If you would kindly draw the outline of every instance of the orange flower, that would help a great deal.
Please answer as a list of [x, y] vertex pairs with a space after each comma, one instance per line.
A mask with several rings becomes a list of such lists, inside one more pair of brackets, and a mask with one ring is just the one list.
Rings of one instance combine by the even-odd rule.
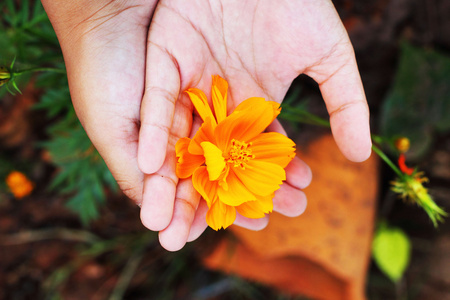
[[22, 173], [17, 171], [13, 171], [6, 177], [6, 182], [9, 188], [13, 194], [15, 198], [19, 199], [24, 197], [30, 194], [34, 188], [33, 183]]
[[228, 83], [218, 75], [213, 76], [211, 93], [214, 112], [210, 108], [206, 95], [199, 89], [191, 88], [186, 91], [203, 121], [202, 125], [193, 139], [187, 138], [180, 139], [176, 145], [176, 153], [178, 160], [176, 171], [179, 178], [187, 178], [192, 176], [193, 185], [205, 200], [209, 208], [206, 218], [208, 225], [215, 230], [227, 227], [233, 223], [236, 217], [236, 211], [247, 218], [260, 218], [271, 212], [273, 208], [272, 200], [275, 192], [287, 177], [284, 169], [295, 156], [295, 143], [284, 135], [273, 132], [263, 132], [274, 120], [280, 112], [279, 103], [255, 97], [246, 100], [236, 107], [231, 114], [227, 117], [227, 97]]

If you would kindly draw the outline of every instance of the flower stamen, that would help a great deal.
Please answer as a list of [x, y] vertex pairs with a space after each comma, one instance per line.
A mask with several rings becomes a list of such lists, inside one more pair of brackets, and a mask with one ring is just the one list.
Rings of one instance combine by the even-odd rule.
[[241, 142], [234, 139], [232, 139], [231, 143], [231, 147], [228, 154], [229, 154], [229, 159], [228, 157], [227, 162], [231, 164], [235, 167], [240, 167], [244, 169], [249, 161], [256, 157], [252, 153], [251, 147], [252, 143]]

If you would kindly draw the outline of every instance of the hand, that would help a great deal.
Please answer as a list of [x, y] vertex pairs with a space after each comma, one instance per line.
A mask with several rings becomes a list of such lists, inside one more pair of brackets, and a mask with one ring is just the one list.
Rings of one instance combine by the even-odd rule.
[[[306, 73], [318, 82], [329, 112], [333, 134], [340, 149], [352, 161], [362, 161], [368, 158], [371, 146], [368, 110], [352, 47], [345, 30], [331, 2], [326, 0], [304, 1], [181, 1], [169, 1], [161, 0], [158, 4], [150, 29], [147, 56], [146, 89], [141, 108], [141, 128], [139, 138], [138, 162], [141, 170], [150, 175], [145, 176], [141, 219], [148, 228], [161, 231], [160, 236], [161, 243], [168, 248], [176, 249], [184, 245], [184, 237], [190, 240], [203, 230], [205, 224], [199, 224], [198, 214], [204, 214], [204, 208], [197, 210], [198, 198], [189, 183], [181, 181], [176, 190], [177, 179], [174, 170], [174, 145], [178, 138], [189, 135], [192, 107], [186, 95], [179, 93], [191, 87], [196, 87], [209, 92], [212, 74], [219, 74], [229, 82], [229, 111], [248, 97], [257, 96], [280, 102], [293, 80], [301, 73]], [[294, 161], [287, 171], [288, 180], [276, 195], [274, 208], [281, 213], [301, 212], [306, 199], [300, 189], [308, 185], [311, 176], [307, 167], [301, 161]], [[236, 222], [251, 228], [263, 227], [267, 220], [240, 220]], [[194, 218], [194, 222], [189, 234], [189, 228]]]
[[89, 137], [103, 158], [124, 193], [138, 203], [142, 203], [144, 173], [138, 167], [137, 159], [138, 139], [140, 123], [140, 109], [144, 88], [145, 65], [148, 29], [157, 0], [138, 1], [82, 0], [75, 1], [55, 0], [41, 0], [57, 34], [64, 55], [72, 100], [78, 116]]
[[[249, 96], [264, 96], [272, 100], [281, 100], [293, 78], [303, 70], [317, 80], [335, 72], [322, 86], [325, 98], [338, 113], [333, 114], [332, 122], [336, 136], [341, 136], [341, 147], [352, 160], [362, 160], [368, 155], [366, 134], [368, 134], [367, 115], [362, 89], [350, 45], [338, 18], [330, 4], [317, 9], [316, 14], [331, 11], [345, 37], [333, 43], [328, 52], [313, 59], [307, 55], [304, 63], [298, 58], [288, 61], [297, 54], [291, 51], [303, 43], [297, 38], [295, 47], [256, 49], [251, 44], [265, 45], [265, 36], [260, 34], [251, 39], [238, 26], [249, 26], [245, 18], [238, 23], [229, 18], [229, 8], [243, 12], [240, 7], [230, 7], [223, 11], [225, 33], [220, 27], [220, 10], [210, 15], [200, 13], [209, 7], [207, 1], [201, 6], [192, 6], [182, 13], [175, 13], [162, 1], [151, 30], [146, 56], [146, 40], [147, 30], [156, 1], [137, 6], [137, 1], [119, 2], [96, 1], [76, 4], [57, 1], [43, 1], [60, 41], [65, 57], [73, 102], [80, 120], [124, 192], [138, 203], [143, 201], [142, 216], [143, 223], [152, 230], [161, 230], [160, 239], [164, 247], [173, 250], [182, 247], [186, 241], [195, 239], [205, 228], [204, 215], [206, 211], [203, 201], [197, 209], [198, 197], [188, 182], [180, 182], [176, 192], [177, 179], [174, 174], [173, 146], [178, 136], [189, 135], [191, 123], [191, 106], [184, 95], [178, 96], [185, 88], [196, 86], [207, 91], [211, 74], [220, 74], [230, 81], [232, 99], [235, 105]], [[299, 189], [307, 185], [311, 177], [309, 170], [301, 161], [294, 161], [288, 168], [288, 182], [294, 182], [293, 187], [285, 184], [274, 200], [276, 210], [292, 214], [301, 213], [305, 206], [304, 195]], [[253, 228], [265, 226], [266, 219], [252, 223], [238, 218], [237, 223]], [[346, 101], [330, 100], [340, 88], [349, 96]], [[362, 116], [342, 126], [346, 114], [352, 117], [357, 116], [362, 111]], [[260, 8], [244, 7], [251, 15], [260, 16]], [[343, 72], [352, 77], [340, 81], [330, 80]], [[290, 24], [283, 24], [274, 16], [265, 21], [275, 20], [278, 27], [272, 33]], [[183, 11], [185, 2], [170, 2]], [[139, 167], [137, 161], [138, 134], [140, 124], [139, 149]], [[350, 146], [356, 146], [352, 152], [346, 144], [350, 137]], [[351, 129], [354, 122], [362, 132]], [[275, 55], [275, 51], [284, 51], [286, 55]], [[277, 56], [275, 61], [260, 61]], [[144, 176], [140, 169], [153, 174]], [[203, 41], [196, 30], [205, 35]], [[197, 21], [188, 22], [186, 16]], [[165, 32], [171, 32], [170, 36], [164, 37]], [[277, 34], [272, 39], [279, 39], [281, 35]], [[194, 34], [191, 38], [182, 33]], [[332, 65], [333, 60], [342, 63]], [[216, 24], [210, 28], [209, 21]], [[147, 59], [147, 70], [143, 69]], [[174, 204], [175, 192], [178, 200]], [[294, 26], [299, 33], [303, 30]]]
[[[370, 155], [370, 138], [368, 122], [368, 110], [353, 53], [348, 37], [330, 1], [304, 1], [300, 3], [246, 2], [223, 3], [204, 1], [193, 2], [161, 0], [158, 5], [150, 30], [147, 63], [146, 91], [141, 108], [141, 126], [138, 158], [140, 168], [149, 174], [144, 181], [144, 193], [141, 217], [145, 225], [151, 229], [161, 230], [160, 237], [162, 244], [170, 248], [176, 244], [175, 240], [181, 236], [188, 236], [198, 199], [189, 184], [182, 181], [176, 191], [176, 177], [174, 173], [173, 148], [177, 139], [188, 134], [192, 108], [187, 97], [179, 92], [191, 87], [197, 87], [205, 91], [209, 90], [211, 74], [219, 74], [226, 78], [230, 85], [230, 110], [249, 96], [261, 96], [270, 100], [281, 101], [293, 79], [301, 73], [306, 73], [318, 82], [330, 113], [333, 132], [342, 151], [350, 160], [361, 161]], [[300, 189], [309, 183], [310, 175], [300, 176], [300, 181], [289, 180], [295, 174], [307, 173], [307, 168], [303, 165], [299, 168], [289, 167], [287, 183], [279, 193], [291, 189], [284, 197], [275, 197], [276, 210], [286, 213], [292, 210], [292, 206], [281, 208], [288, 199], [298, 205], [293, 199], [305, 198]], [[265, 220], [247, 220], [245, 226], [250, 227], [264, 226]], [[174, 197], [174, 218], [171, 210]], [[195, 222], [190, 236], [196, 230]], [[167, 228], [167, 220], [172, 220]], [[167, 210], [160, 209], [166, 205]]]

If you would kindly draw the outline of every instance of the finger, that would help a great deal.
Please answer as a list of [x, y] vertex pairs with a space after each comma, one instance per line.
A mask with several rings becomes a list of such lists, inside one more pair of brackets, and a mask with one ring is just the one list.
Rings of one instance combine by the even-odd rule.
[[207, 222], [206, 221], [206, 214], [208, 210], [208, 206], [204, 200], [200, 200], [194, 219], [192, 223], [187, 241], [190, 242], [196, 240], [205, 230], [208, 226]]
[[144, 173], [149, 174], [153, 173], [160, 169], [164, 161], [175, 109], [175, 103], [180, 92], [180, 80], [177, 63], [171, 55], [158, 45], [149, 42], [147, 56], [145, 91], [141, 106], [141, 125], [139, 137], [138, 159], [139, 167]]
[[342, 153], [349, 159], [356, 162], [360, 162], [365, 160], [370, 156], [371, 150], [371, 142], [369, 122], [369, 112], [367, 103], [352, 47], [349, 41], [335, 54], [331, 56], [329, 60], [343, 61], [332, 66], [325, 62], [322, 71], [323, 76], [314, 78], [319, 84], [320, 89], [327, 107], [330, 117], [331, 129], [336, 142]]
[[[160, 233], [160, 243], [167, 249], [181, 249], [185, 243], [197, 239], [207, 227], [206, 218], [206, 213], [208, 209], [205, 201], [201, 201], [199, 205], [200, 196], [193, 187], [191, 177], [178, 185], [177, 190], [177, 195], [175, 201], [174, 215], [171, 222], [168, 227]], [[192, 138], [201, 126], [201, 122], [198, 118], [194, 118], [190, 137]], [[185, 207], [187, 203], [196, 204], [197, 208], [193, 211], [188, 208], [183, 209], [177, 209], [177, 206]], [[178, 239], [178, 243], [176, 246], [171, 240], [174, 239]], [[177, 204], [180, 199], [184, 203]], [[181, 235], [179, 238], [176, 236]], [[186, 231], [188, 234], [186, 237]]]
[[275, 211], [289, 217], [295, 217], [301, 215], [305, 211], [307, 204], [307, 200], [306, 196], [304, 192], [286, 183], [285, 183], [275, 192], [275, 196], [273, 200], [274, 210]]
[[312, 172], [309, 166], [302, 160], [296, 156], [288, 165], [285, 169], [286, 173], [286, 183], [298, 189], [303, 189], [309, 186], [312, 180]]
[[258, 231], [264, 229], [268, 224], [269, 220], [269, 216], [267, 214], [265, 217], [257, 219], [252, 219], [244, 217], [238, 213], [236, 214], [236, 218], [233, 224], [250, 230]]
[[141, 211], [141, 219], [144, 225], [151, 230], [158, 231], [165, 229], [170, 223], [173, 216], [174, 204], [178, 179], [176, 175], [176, 164], [175, 143], [182, 137], [187, 136], [191, 128], [192, 120], [192, 107], [187, 105], [189, 98], [185, 95], [181, 95], [175, 106], [175, 111], [169, 139], [166, 149], [165, 161], [162, 166], [157, 172], [144, 177], [143, 205]]
[[168, 227], [159, 233], [159, 239], [161, 244], [166, 250], [173, 251], [179, 251], [186, 243], [190, 234], [190, 229], [199, 204], [200, 196], [195, 190], [190, 179], [180, 180], [180, 182], [177, 189], [174, 208], [173, 217]]
[[[191, 226], [194, 221], [194, 235], [199, 234], [194, 239], [198, 237], [204, 230], [206, 226], [201, 229], [201, 225], [202, 223], [197, 220], [199, 216], [197, 208], [199, 205], [200, 196], [194, 189], [191, 178], [181, 181], [177, 186], [172, 218], [168, 226], [160, 232], [159, 237], [161, 245], [166, 249], [170, 251], [176, 251], [182, 248], [186, 243], [188, 241], [191, 234]], [[191, 135], [192, 138], [200, 126], [200, 122], [198, 120], [194, 120]], [[203, 221], [206, 225], [206, 219], [205, 219], [207, 208], [205, 210], [201, 208], [200, 213], [204, 212], [203, 217]], [[171, 205], [163, 205], [160, 203], [156, 204], [169, 209]], [[163, 223], [164, 219], [159, 221], [154, 219], [152, 221], [158, 223]], [[170, 211], [166, 211], [167, 219], [170, 214]], [[156, 226], [146, 222], [147, 226]], [[168, 202], [170, 202], [170, 198], [167, 198]], [[151, 218], [150, 214], [148, 217]]]
[[[286, 173], [286, 182], [292, 186], [298, 189], [303, 189], [307, 187], [311, 183], [312, 177], [312, 172], [310, 168], [306, 163], [296, 156], [288, 165], [285, 169]], [[288, 135], [287, 134], [280, 122], [277, 119], [268, 126], [267, 131], [276, 132], [280, 133], [284, 135]]]
[[144, 180], [143, 197], [140, 215], [143, 225], [149, 229], [155, 231], [159, 231], [165, 229], [169, 224], [173, 216], [174, 204], [178, 179], [174, 174], [175, 162], [176, 164], [174, 151], [171, 151], [166, 155], [166, 159], [162, 167], [156, 173], [149, 175], [145, 175]]

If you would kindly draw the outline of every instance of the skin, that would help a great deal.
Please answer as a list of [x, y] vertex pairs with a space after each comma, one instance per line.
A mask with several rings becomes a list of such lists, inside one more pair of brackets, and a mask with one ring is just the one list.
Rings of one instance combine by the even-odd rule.
[[[351, 42], [330, 0], [268, 1], [185, 1], [181, 0], [159, 1], [91, 1], [42, 0], [60, 41], [66, 63], [72, 100], [78, 116], [86, 131], [126, 195], [141, 205], [141, 220], [146, 227], [159, 232], [161, 245], [172, 252], [183, 247], [187, 241], [195, 240], [206, 228], [205, 216], [207, 208], [189, 180], [178, 180], [175, 174], [176, 159], [173, 146], [180, 137], [193, 136], [201, 123], [184, 91], [191, 87], [198, 87], [209, 95], [212, 74], [219, 74], [229, 82], [228, 107], [229, 112], [245, 99], [255, 96], [281, 102], [293, 80], [304, 72], [318, 83], [328, 110], [333, 134], [342, 153], [351, 161], [363, 161], [369, 157], [371, 145], [368, 109]], [[302, 190], [311, 182], [311, 171], [305, 163], [296, 157], [286, 169], [287, 180], [275, 194], [274, 210], [289, 216], [298, 216], [306, 208], [306, 198]], [[265, 228], [268, 218], [252, 220], [238, 216], [235, 224], [256, 230]], [[268, 130], [284, 133], [283, 127], [275, 121]]]

